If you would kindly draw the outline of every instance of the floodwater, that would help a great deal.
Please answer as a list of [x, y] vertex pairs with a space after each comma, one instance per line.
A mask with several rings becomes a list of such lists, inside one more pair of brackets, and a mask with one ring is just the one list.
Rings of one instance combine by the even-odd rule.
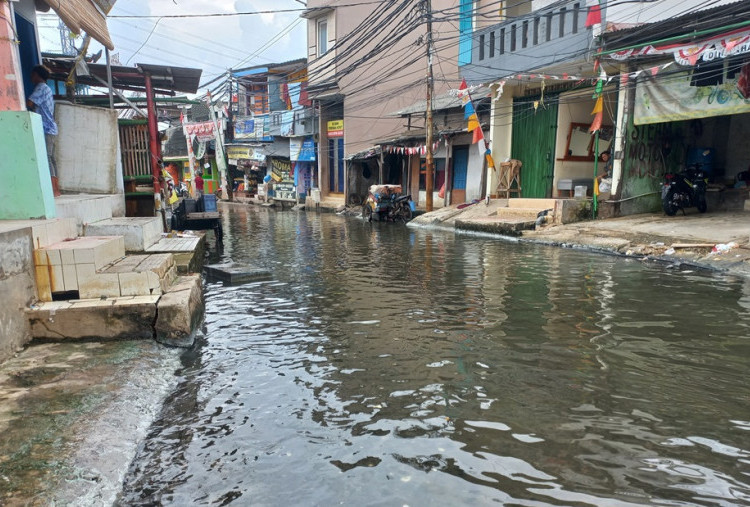
[[274, 281], [234, 286], [207, 283], [205, 337], [182, 357], [178, 386], [169, 397], [130, 468], [118, 502], [122, 505], [488, 505], [748, 505], [750, 494], [750, 284], [742, 280], [589, 253], [375, 223], [328, 214], [276, 212], [235, 207], [225, 214], [226, 241], [221, 258], [273, 270]]

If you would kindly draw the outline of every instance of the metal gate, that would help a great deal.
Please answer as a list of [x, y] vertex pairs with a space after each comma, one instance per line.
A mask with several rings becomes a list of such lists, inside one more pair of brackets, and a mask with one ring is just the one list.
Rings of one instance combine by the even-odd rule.
[[512, 158], [520, 160], [523, 165], [521, 169], [521, 196], [528, 198], [549, 198], [552, 194], [558, 114], [558, 96], [546, 96], [543, 104], [539, 102], [539, 97], [527, 97], [514, 100], [513, 107]]

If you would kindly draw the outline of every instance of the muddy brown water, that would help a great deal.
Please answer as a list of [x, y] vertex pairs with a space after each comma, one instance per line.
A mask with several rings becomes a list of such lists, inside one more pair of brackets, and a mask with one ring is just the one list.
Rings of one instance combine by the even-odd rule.
[[273, 270], [274, 281], [232, 286], [209, 282], [206, 287], [207, 314], [204, 338], [182, 356], [178, 388], [170, 395], [131, 466], [118, 501], [119, 505], [445, 505], [502, 503], [516, 505], [737, 505], [750, 503], [750, 283], [705, 272], [688, 272], [602, 255], [360, 221], [331, 214], [279, 213], [237, 207], [225, 214], [225, 247], [213, 260], [231, 260]]

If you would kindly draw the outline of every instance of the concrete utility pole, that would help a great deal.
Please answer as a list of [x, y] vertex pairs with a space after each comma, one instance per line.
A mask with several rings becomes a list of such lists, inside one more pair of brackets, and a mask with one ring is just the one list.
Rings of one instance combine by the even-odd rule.
[[433, 136], [433, 122], [432, 99], [434, 88], [432, 62], [432, 30], [431, 7], [431, 0], [425, 0], [425, 11], [427, 27], [427, 81], [426, 104], [426, 174], [425, 180], [426, 194], [425, 205], [428, 212], [433, 211], [433, 185], [434, 179]]

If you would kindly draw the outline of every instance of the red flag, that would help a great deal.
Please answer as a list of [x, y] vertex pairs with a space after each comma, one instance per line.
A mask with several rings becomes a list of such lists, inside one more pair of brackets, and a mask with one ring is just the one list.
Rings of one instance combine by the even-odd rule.
[[587, 28], [597, 24], [601, 24], [602, 20], [601, 11], [601, 6], [597, 4], [588, 8], [587, 19], [586, 17], [585, 26]]
[[459, 90], [464, 90], [468, 88], [467, 83], [465, 79], [462, 79], [462, 81], [459, 87]]
[[477, 128], [473, 130], [473, 137], [472, 144], [478, 143], [479, 142], [484, 139], [484, 137], [483, 132], [481, 127], [477, 127]]
[[590, 127], [589, 132], [593, 133], [601, 129], [603, 117], [603, 112], [601, 111], [597, 113]]

